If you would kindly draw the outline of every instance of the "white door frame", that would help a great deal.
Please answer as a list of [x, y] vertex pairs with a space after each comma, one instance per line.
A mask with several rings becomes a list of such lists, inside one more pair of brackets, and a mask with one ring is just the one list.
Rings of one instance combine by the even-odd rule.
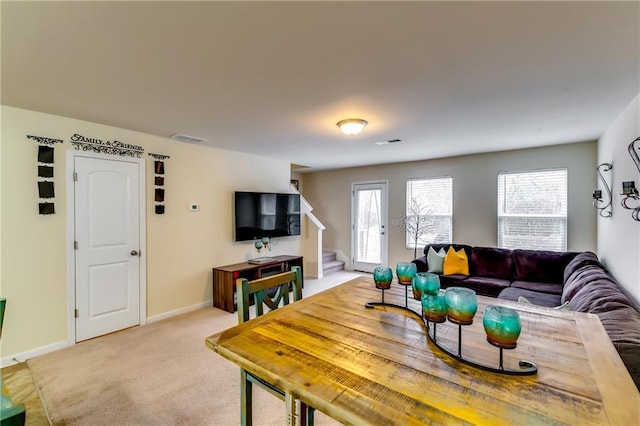
[[353, 182], [351, 185], [352, 198], [351, 196], [351, 254], [350, 258], [351, 266], [351, 270], [354, 270], [355, 256], [356, 245], [355, 242], [354, 232], [355, 220], [354, 222], [355, 189], [356, 185], [384, 185], [383, 198], [381, 201], [381, 206], [385, 213], [384, 216], [384, 223], [381, 224], [384, 226], [384, 234], [382, 239], [381, 256], [381, 266], [388, 266], [388, 191], [389, 185], [387, 180], [374, 180], [376, 181]]
[[115, 161], [125, 161], [139, 164], [140, 200], [140, 246], [141, 250], [140, 263], [140, 301], [139, 314], [140, 325], [146, 324], [146, 294], [147, 288], [146, 273], [146, 178], [145, 164], [144, 159], [125, 157], [115, 157], [111, 155], [68, 149], [66, 159], [66, 170], [65, 175], [67, 203], [67, 309], [67, 342], [69, 346], [76, 344], [76, 330], [75, 311], [76, 303], [75, 294], [76, 286], [75, 279], [76, 269], [74, 248], [75, 232], [75, 193], [73, 175], [76, 157], [81, 157]]

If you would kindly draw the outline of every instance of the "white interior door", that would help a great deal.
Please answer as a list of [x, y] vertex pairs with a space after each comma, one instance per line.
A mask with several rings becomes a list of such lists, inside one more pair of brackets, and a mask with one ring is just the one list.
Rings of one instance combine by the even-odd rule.
[[75, 259], [76, 341], [81, 341], [132, 326], [140, 324], [140, 164], [136, 162], [80, 157], [74, 157], [75, 177], [74, 187], [75, 199]]
[[386, 182], [376, 182], [374, 183], [361, 183], [353, 185], [352, 214], [352, 225], [353, 269], [359, 271], [372, 272], [377, 266], [385, 266], [387, 262], [387, 195]]

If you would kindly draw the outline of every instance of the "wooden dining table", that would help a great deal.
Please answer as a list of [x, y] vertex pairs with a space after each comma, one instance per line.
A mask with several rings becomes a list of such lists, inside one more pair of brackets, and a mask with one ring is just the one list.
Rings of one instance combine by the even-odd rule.
[[[381, 291], [376, 289], [371, 276], [362, 276], [206, 338], [206, 345], [217, 353], [285, 391], [290, 401], [301, 401], [344, 424], [363, 425], [459, 424], [514, 425], [553, 424], [588, 425], [640, 425], [640, 395], [597, 315], [551, 309], [480, 296], [473, 324], [462, 327], [462, 356], [480, 364], [498, 366], [499, 350], [487, 342], [482, 323], [483, 310], [489, 305], [500, 305], [518, 309], [523, 328], [515, 349], [504, 351], [504, 368], [518, 369], [520, 359], [532, 362], [538, 366], [537, 374], [528, 376], [511, 376], [483, 370], [463, 363], [442, 351], [427, 338], [426, 332], [432, 332], [418, 315], [392, 306], [365, 307], [366, 302], [381, 301]], [[437, 326], [437, 343], [455, 352], [458, 340], [458, 326], [447, 322]], [[393, 282], [391, 289], [385, 291], [385, 302], [405, 305], [405, 287]], [[300, 419], [294, 403], [289, 403], [286, 421], [293, 424]], [[420, 301], [414, 300], [409, 287], [408, 308], [421, 313]]]

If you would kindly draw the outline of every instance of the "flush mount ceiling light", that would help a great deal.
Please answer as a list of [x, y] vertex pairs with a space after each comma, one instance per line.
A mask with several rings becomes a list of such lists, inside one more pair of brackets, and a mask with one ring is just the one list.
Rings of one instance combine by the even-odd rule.
[[345, 119], [338, 122], [337, 125], [343, 133], [350, 136], [359, 134], [364, 128], [368, 123], [367, 121], [362, 119], [356, 118], [348, 118], [350, 119]]

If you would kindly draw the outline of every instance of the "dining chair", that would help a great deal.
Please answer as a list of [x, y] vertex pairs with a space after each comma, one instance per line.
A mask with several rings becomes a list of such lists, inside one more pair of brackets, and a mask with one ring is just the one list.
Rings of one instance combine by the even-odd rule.
[[[250, 304], [253, 297], [256, 318], [264, 314], [266, 306], [269, 312], [290, 303], [290, 291], [292, 291], [294, 302], [302, 299], [302, 274], [300, 266], [295, 266], [289, 271], [250, 281], [245, 278], [237, 278], [236, 285], [238, 296], [238, 310], [239, 324], [250, 320]], [[242, 368], [241, 373], [241, 426], [252, 426], [252, 385], [255, 384], [282, 400], [285, 401], [285, 392], [275, 386], [247, 371]], [[301, 413], [303, 424], [313, 425], [314, 408], [301, 402]]]
[[[26, 421], [26, 413], [24, 404], [13, 404], [7, 388], [4, 384], [0, 376], [0, 424], [3, 426], [24, 426]], [[0, 298], [0, 335], [1, 337], [6, 303], [6, 298]]]

